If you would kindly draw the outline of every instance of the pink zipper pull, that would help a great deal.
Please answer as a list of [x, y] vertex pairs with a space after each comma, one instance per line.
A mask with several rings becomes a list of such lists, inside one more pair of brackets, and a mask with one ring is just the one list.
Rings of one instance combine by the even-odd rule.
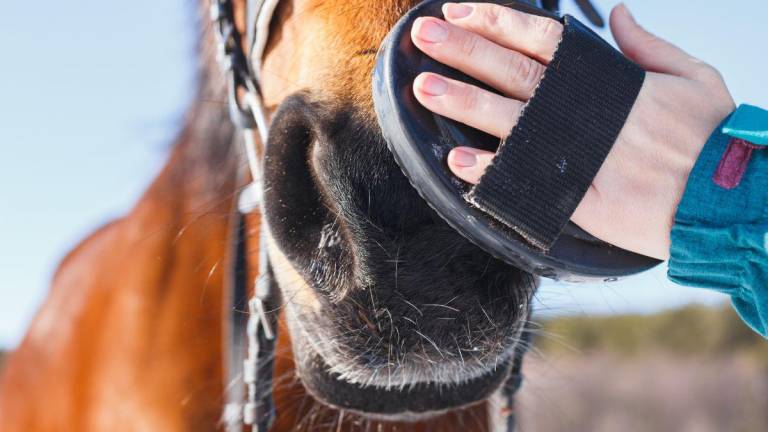
[[713, 177], [714, 183], [723, 188], [728, 190], [736, 188], [740, 184], [752, 155], [753, 150], [763, 150], [765, 146], [756, 145], [742, 139], [736, 138], [732, 138], [720, 161]]

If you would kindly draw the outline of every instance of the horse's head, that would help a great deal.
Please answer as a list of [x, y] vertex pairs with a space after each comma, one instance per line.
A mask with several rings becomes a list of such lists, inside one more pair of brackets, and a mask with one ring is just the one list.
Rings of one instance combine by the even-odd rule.
[[529, 309], [536, 279], [491, 257], [456, 233], [432, 211], [409, 184], [386, 147], [372, 107], [371, 76], [377, 49], [392, 24], [417, 2], [413, 0], [288, 0], [280, 3], [273, 19], [261, 76], [267, 105], [277, 111], [273, 118], [265, 168], [265, 198], [270, 259], [283, 296], [299, 376], [306, 387], [322, 402], [364, 413], [400, 417], [431, 413], [486, 399], [505, 379]]

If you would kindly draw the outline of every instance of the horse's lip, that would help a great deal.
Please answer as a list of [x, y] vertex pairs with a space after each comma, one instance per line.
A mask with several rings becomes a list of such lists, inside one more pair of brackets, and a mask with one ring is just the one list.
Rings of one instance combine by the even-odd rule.
[[335, 408], [354, 412], [365, 417], [387, 420], [414, 421], [440, 414], [445, 411], [469, 406], [486, 400], [504, 383], [510, 373], [512, 361], [508, 359], [500, 363], [486, 374], [468, 380], [462, 383], [418, 383], [402, 388], [398, 387], [386, 388], [375, 386], [366, 386], [344, 380], [337, 374], [329, 372], [329, 367], [319, 355], [312, 353], [302, 363], [301, 379], [308, 391], [321, 402]]

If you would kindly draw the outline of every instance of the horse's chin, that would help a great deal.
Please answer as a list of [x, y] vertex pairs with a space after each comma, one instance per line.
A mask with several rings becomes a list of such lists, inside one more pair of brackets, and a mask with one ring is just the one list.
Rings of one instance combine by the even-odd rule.
[[277, 280], [285, 300], [284, 311], [290, 336], [296, 372], [306, 390], [321, 404], [370, 419], [390, 421], [418, 421], [482, 402], [490, 398], [507, 380], [520, 339], [525, 315], [516, 320], [516, 326], [500, 333], [494, 344], [477, 344], [475, 352], [464, 353], [464, 357], [434, 354], [432, 358], [426, 357], [427, 353], [407, 352], [394, 363], [369, 355], [341, 337], [334, 323], [347, 319], [323, 307], [316, 292], [307, 285], [279, 251], [270, 250]]
[[499, 389], [509, 375], [512, 364], [511, 359], [500, 362], [497, 366], [483, 374], [458, 383], [423, 382], [402, 386], [383, 387], [350, 382], [332, 371], [330, 366], [306, 344], [298, 344], [307, 348], [295, 353], [299, 375], [308, 392], [321, 403], [336, 409], [354, 413], [367, 418], [388, 421], [420, 421], [443, 413], [447, 411], [466, 407], [487, 400]]

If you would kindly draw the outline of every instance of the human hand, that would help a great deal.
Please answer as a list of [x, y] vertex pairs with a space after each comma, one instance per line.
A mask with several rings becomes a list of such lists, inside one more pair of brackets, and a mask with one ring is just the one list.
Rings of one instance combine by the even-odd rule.
[[[692, 57], [677, 47], [651, 34], [638, 25], [622, 3], [612, 11], [609, 25], [620, 50], [648, 72], [636, 102], [616, 142], [572, 218], [573, 222], [596, 237], [625, 249], [661, 259], [668, 259], [671, 231], [677, 206], [683, 194], [688, 176], [705, 142], [714, 129], [736, 106], [722, 78], [716, 69]], [[411, 36], [416, 46], [426, 54], [497, 89], [503, 96], [431, 73], [421, 73], [414, 82], [414, 95], [427, 109], [501, 138], [506, 137], [515, 125], [522, 109], [534, 92], [559, 43], [563, 28], [557, 21], [524, 13], [491, 3], [448, 3], [442, 8], [446, 21], [429, 17], [419, 18], [414, 24]], [[495, 154], [467, 147], [459, 147], [449, 153], [448, 164], [453, 173], [465, 181], [476, 185]]]

